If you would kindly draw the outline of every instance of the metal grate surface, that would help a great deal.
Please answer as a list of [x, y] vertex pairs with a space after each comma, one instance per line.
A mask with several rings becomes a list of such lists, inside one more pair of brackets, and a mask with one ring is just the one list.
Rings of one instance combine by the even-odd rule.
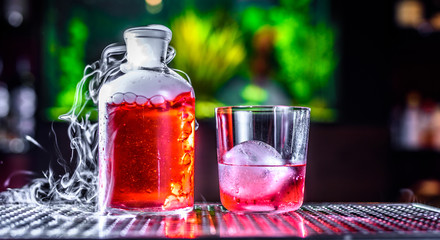
[[231, 213], [218, 204], [197, 204], [194, 211], [184, 215], [153, 216], [100, 216], [90, 213], [85, 213], [70, 205], [40, 206], [18, 204], [0, 205], [0, 238], [24, 238], [28, 239], [57, 238], [66, 238], [70, 239], [87, 238], [160, 238], [164, 237], [183, 238], [208, 237], [255, 237], [344, 238], [365, 238], [440, 237], [440, 210], [426, 205], [416, 204], [305, 204], [299, 211], [280, 214], [247, 214], [241, 215]]

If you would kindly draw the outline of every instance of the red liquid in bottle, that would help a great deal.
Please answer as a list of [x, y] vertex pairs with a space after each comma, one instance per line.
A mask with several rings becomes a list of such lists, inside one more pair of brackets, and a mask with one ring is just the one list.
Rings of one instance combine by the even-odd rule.
[[107, 161], [107, 173], [102, 172], [99, 174], [109, 174], [106, 192], [107, 205], [111, 208], [158, 212], [163, 211], [171, 211], [193, 206], [194, 172], [194, 99], [190, 92], [181, 94], [171, 101], [164, 100], [160, 95], [161, 102], [150, 100], [143, 104], [123, 102], [119, 104], [107, 104], [108, 121], [106, 150], [104, 154]]

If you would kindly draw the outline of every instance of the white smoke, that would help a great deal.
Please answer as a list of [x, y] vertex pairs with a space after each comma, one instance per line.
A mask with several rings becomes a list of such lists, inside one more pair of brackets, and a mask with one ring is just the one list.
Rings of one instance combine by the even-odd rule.
[[[98, 124], [90, 121], [91, 112], [97, 109], [87, 110], [90, 100], [96, 106], [98, 97], [99, 91], [103, 83], [116, 76], [119, 72], [119, 65], [125, 61], [125, 56], [120, 59], [110, 56], [105, 55], [101, 60], [85, 67], [83, 78], [77, 85], [74, 101], [71, 110], [58, 118], [69, 123], [68, 132], [72, 154], [69, 160], [64, 159], [57, 147], [57, 162], [62, 168], [64, 172], [56, 174], [52, 167], [49, 167], [48, 171], [43, 173], [45, 177], [35, 179], [25, 187], [18, 189], [13, 189], [0, 193], [0, 202], [5, 203], [27, 203], [36, 204], [67, 203], [74, 204], [86, 210], [92, 211], [96, 210], [97, 185], [98, 181]], [[126, 47], [120, 46], [120, 50], [115, 55], [120, 55], [124, 53]], [[33, 139], [29, 140], [41, 148], [43, 147]], [[55, 142], [57, 140], [55, 131], [53, 130]], [[103, 55], [108, 50], [104, 49]]]

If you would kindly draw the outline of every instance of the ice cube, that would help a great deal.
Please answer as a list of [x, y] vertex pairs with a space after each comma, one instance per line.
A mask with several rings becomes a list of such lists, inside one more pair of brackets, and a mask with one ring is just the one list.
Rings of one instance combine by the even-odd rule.
[[229, 151], [223, 157], [223, 164], [219, 164], [220, 186], [221, 190], [232, 196], [243, 199], [256, 199], [278, 194], [285, 185], [289, 183], [289, 178], [293, 177], [293, 169], [287, 166], [283, 166], [285, 162], [277, 151], [269, 145], [260, 141], [250, 140], [237, 145]]
[[235, 146], [226, 153], [223, 157], [223, 162], [227, 164], [242, 165], [283, 165], [284, 161], [278, 151], [271, 146], [261, 141], [253, 140], [248, 140], [250, 141], [243, 142]]

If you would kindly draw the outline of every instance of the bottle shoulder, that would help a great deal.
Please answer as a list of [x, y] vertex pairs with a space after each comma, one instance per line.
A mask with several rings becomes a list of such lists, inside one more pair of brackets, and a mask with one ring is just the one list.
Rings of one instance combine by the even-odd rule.
[[158, 95], [162, 95], [165, 99], [172, 100], [180, 94], [186, 92], [194, 93], [193, 89], [189, 82], [173, 71], [167, 72], [163, 71], [141, 70], [132, 70], [104, 84], [101, 89], [99, 95], [100, 100], [111, 96], [116, 93], [132, 93], [149, 98]]

